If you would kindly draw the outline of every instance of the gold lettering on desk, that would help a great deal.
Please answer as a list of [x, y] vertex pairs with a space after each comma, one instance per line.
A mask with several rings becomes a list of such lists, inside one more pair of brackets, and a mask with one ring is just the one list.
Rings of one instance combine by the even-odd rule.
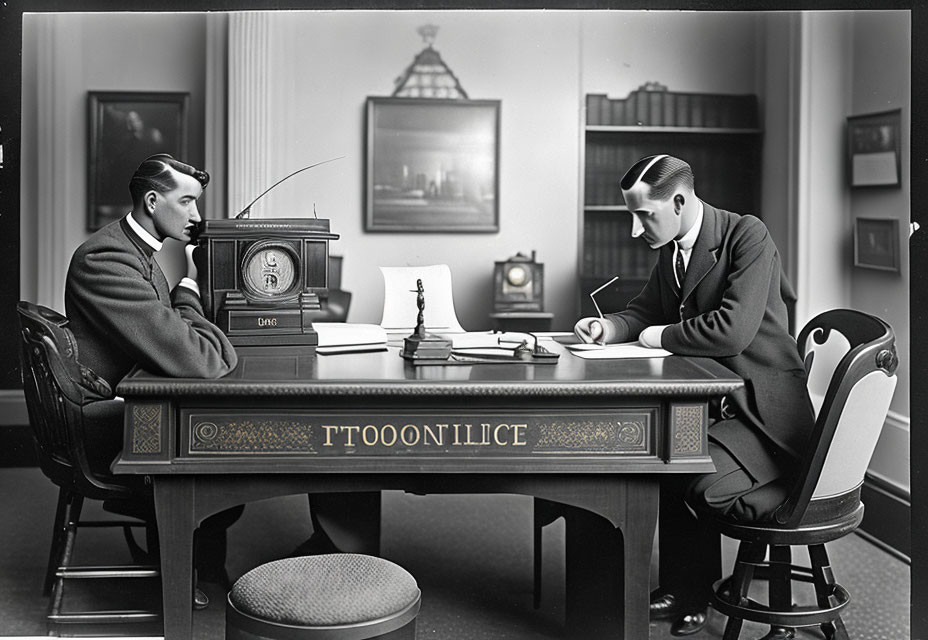
[[392, 424], [376, 425], [320, 425], [326, 435], [322, 447], [335, 447], [356, 448], [360, 445], [367, 447], [393, 447], [398, 443], [409, 448], [438, 447], [486, 447], [494, 445], [500, 447], [527, 447], [526, 432], [527, 424], [491, 423], [420, 424], [408, 423], [398, 428]]
[[[597, 455], [655, 455], [655, 410], [646, 408], [573, 412], [561, 410], [534, 413], [478, 412], [474, 416], [456, 412], [450, 415], [357, 413], [278, 411], [239, 411], [217, 410], [181, 411], [181, 421], [187, 433], [182, 436], [182, 445], [188, 455], [257, 455], [274, 454], [336, 456], [436, 456], [461, 457], [484, 456], [513, 457], [590, 454]], [[671, 408], [671, 416], [682, 430], [670, 433], [686, 433], [685, 422], [680, 419], [691, 415], [686, 412], [674, 414]], [[148, 417], [154, 427], [164, 420], [160, 413]], [[141, 416], [137, 414], [134, 424], [136, 436], [141, 434]]]
[[266, 318], [262, 317], [258, 317], [257, 320], [258, 326], [262, 327], [273, 326], [277, 326], [279, 320], [275, 317]]

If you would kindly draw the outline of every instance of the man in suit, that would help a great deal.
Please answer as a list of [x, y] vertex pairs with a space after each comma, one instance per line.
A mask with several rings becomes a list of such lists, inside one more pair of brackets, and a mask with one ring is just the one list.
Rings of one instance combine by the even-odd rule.
[[[163, 153], [145, 159], [130, 179], [129, 188], [133, 203], [132, 210], [123, 218], [98, 230], [75, 251], [68, 270], [65, 294], [66, 315], [77, 341], [80, 361], [106, 380], [112, 388], [136, 365], [166, 375], [181, 377], [217, 378], [231, 371], [237, 363], [236, 352], [220, 329], [205, 318], [196, 281], [197, 271], [192, 258], [193, 245], [186, 245], [187, 275], [172, 291], [154, 256], [167, 237], [189, 243], [200, 218], [196, 203], [208, 183], [210, 175]], [[209, 517], [197, 531], [195, 555], [201, 580], [225, 581], [226, 528], [241, 516], [242, 506]], [[120, 399], [98, 402], [91, 409], [97, 429], [87, 435], [91, 467], [105, 471], [122, 446], [123, 407]], [[209, 599], [197, 588], [194, 605], [202, 609]], [[140, 517], [154, 518], [151, 502], [140, 506]]]
[[779, 254], [764, 224], [757, 218], [718, 209], [696, 198], [692, 168], [684, 161], [666, 154], [643, 158], [629, 169], [620, 184], [633, 221], [632, 237], [641, 237], [653, 248], [660, 248], [658, 261], [642, 291], [619, 313], [579, 320], [574, 331], [583, 342], [621, 342], [637, 340], [644, 346], [666, 349], [675, 354], [713, 358], [743, 378], [746, 386], [721, 399], [710, 411], [709, 451], [717, 470], [713, 474], [662, 481], [659, 538], [660, 588], [652, 594], [651, 617], [671, 619], [673, 635], [693, 635], [705, 626], [712, 583], [721, 576], [720, 538], [703, 530], [684, 502], [684, 497], [703, 508], [715, 510], [742, 521], [764, 521], [787, 496], [787, 481], [811, 432], [814, 421], [803, 364], [788, 329], [786, 297], [791, 290], [781, 275]]

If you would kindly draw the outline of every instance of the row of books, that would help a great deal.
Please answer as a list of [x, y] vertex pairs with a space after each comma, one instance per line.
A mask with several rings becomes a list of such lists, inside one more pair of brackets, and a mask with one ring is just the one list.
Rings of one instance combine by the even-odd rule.
[[650, 273], [654, 259], [654, 253], [642, 240], [630, 238], [631, 220], [627, 214], [610, 213], [601, 215], [586, 215], [584, 222], [584, 242], [582, 272], [584, 276], [600, 277], [604, 279], [617, 275], [624, 278], [646, 278]]
[[586, 205], [620, 205], [624, 202], [620, 187], [621, 178], [632, 165], [645, 154], [637, 155], [643, 150], [636, 144], [620, 144], [614, 140], [603, 140], [587, 139], [585, 154], [584, 197]]
[[587, 137], [585, 152], [584, 193], [584, 206], [620, 206], [624, 204], [620, 186], [621, 177], [637, 161], [643, 157], [662, 152], [672, 153], [688, 162], [693, 169], [696, 180], [697, 193], [710, 200], [717, 195], [722, 196], [726, 206], [753, 206], [757, 178], [753, 174], [757, 166], [757, 141], [748, 136], [728, 135], [717, 136], [710, 144], [705, 140], [633, 141], [627, 138], [619, 139], [610, 134], [589, 133]]
[[586, 126], [657, 126], [711, 128], [756, 128], [758, 124], [758, 111], [756, 95], [708, 94], [673, 92], [662, 89], [655, 90], [642, 87], [633, 91], [624, 99], [611, 99], [605, 94], [588, 94], [586, 98]]

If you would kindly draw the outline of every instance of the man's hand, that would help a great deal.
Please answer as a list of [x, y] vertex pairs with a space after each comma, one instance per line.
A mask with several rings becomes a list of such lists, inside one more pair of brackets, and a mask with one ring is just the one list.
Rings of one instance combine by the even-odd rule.
[[193, 258], [193, 253], [196, 246], [195, 244], [187, 244], [184, 248], [187, 266], [187, 271], [186, 276], [195, 282], [197, 281], [198, 271]]
[[662, 348], [662, 332], [668, 325], [653, 325], [644, 329], [639, 335], [639, 342], [642, 346], [650, 348]]
[[602, 344], [604, 342], [605, 330], [603, 322], [600, 318], [590, 317], [579, 320], [575, 325], [574, 332], [583, 343], [598, 343]]

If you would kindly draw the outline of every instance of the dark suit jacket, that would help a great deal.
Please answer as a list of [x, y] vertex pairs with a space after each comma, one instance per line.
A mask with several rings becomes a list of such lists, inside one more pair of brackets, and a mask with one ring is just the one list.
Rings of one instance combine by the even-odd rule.
[[236, 353], [224, 334], [204, 317], [201, 301], [194, 291], [186, 287], [177, 287], [171, 292], [162, 271], [153, 257], [154, 252], [123, 219], [106, 226], [95, 233], [76, 250], [71, 261], [66, 281], [65, 304], [69, 325], [77, 339], [80, 361], [108, 381], [113, 388], [136, 364], [149, 371], [176, 377], [216, 378], [228, 373], [237, 363]]
[[673, 243], [661, 247], [658, 261], [641, 293], [621, 313], [607, 315], [617, 333], [617, 341], [634, 340], [648, 325], [667, 325], [662, 334], [662, 347], [678, 355], [711, 357], [745, 379], [745, 388], [729, 395], [741, 419], [721, 421], [710, 428], [710, 436], [729, 450], [756, 479], [764, 483], [782, 474], [792, 460], [782, 459], [783, 451], [794, 459], [803, 450], [814, 422], [806, 387], [806, 374], [794, 340], [789, 334], [787, 308], [784, 297], [792, 292], [782, 275], [779, 254], [764, 224], [757, 217], [739, 215], [704, 204], [703, 224], [692, 251], [682, 290], [678, 293], [673, 272]]

